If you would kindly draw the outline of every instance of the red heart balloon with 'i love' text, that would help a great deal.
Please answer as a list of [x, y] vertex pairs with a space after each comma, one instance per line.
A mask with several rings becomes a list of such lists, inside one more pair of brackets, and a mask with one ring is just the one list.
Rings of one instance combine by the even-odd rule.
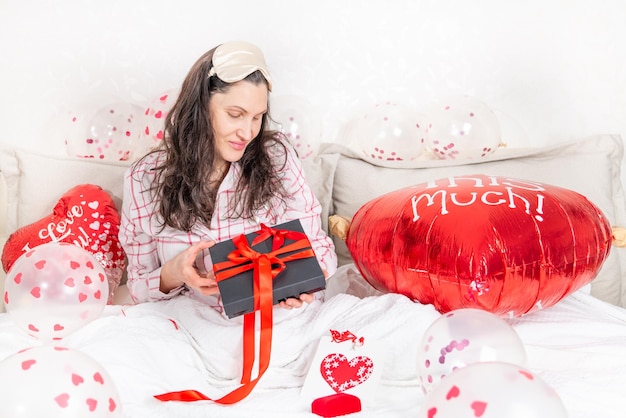
[[89, 184], [82, 184], [72, 188], [63, 195], [56, 204], [51, 214], [31, 224], [24, 226], [10, 235], [3, 249], [2, 256], [2, 263], [5, 271], [9, 271], [14, 262], [23, 254], [44, 243], [57, 242], [72, 243], [88, 251], [100, 262], [106, 273], [109, 284], [108, 302], [112, 302], [113, 294], [120, 282], [125, 266], [125, 254], [118, 240], [120, 217], [115, 204], [109, 194], [97, 185]]
[[472, 175], [446, 178], [398, 190], [373, 199], [361, 207], [353, 217], [346, 238], [346, 243], [357, 266], [366, 280], [378, 290], [403, 294], [422, 303], [432, 304], [441, 312], [464, 308], [483, 309], [499, 315], [518, 316], [534, 310], [550, 306], [594, 279], [611, 249], [612, 233], [608, 220], [592, 202], [574, 191], [542, 183], [496, 176]]

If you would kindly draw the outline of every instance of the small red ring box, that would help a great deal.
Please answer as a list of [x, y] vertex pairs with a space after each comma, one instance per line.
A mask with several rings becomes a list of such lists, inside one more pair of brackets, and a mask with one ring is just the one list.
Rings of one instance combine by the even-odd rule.
[[344, 393], [337, 393], [335, 394], [315, 399], [312, 403], [312, 412], [323, 417], [335, 417], [361, 411], [361, 402], [359, 398], [353, 395]]

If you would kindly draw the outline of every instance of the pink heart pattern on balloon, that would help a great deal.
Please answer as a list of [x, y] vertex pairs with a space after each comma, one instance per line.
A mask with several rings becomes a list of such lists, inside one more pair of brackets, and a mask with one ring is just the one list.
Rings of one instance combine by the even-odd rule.
[[54, 399], [59, 406], [59, 407], [63, 408], [67, 408], [69, 399], [70, 398], [69, 394], [65, 393], [62, 393], [54, 398]]
[[[120, 217], [115, 204], [109, 194], [97, 185], [84, 184], [73, 187], [61, 197], [53, 209], [53, 213], [29, 225], [23, 227], [14, 232], [8, 239], [2, 253], [2, 262], [5, 272], [9, 270], [13, 264], [21, 255], [42, 244], [52, 242], [72, 243], [92, 253], [105, 270], [108, 281], [109, 289], [108, 302], [112, 302], [114, 292], [118, 286], [125, 267], [125, 254], [118, 240], [118, 236]], [[40, 270], [45, 268], [46, 260], [40, 260], [34, 265]], [[78, 264], [74, 262], [69, 266], [74, 270], [78, 268]], [[68, 278], [68, 287], [75, 278]], [[16, 276], [15, 280], [21, 279]]]
[[334, 353], [326, 356], [322, 361], [320, 367], [320, 371], [324, 379], [333, 390], [337, 393], [343, 392], [349, 389], [357, 386], [365, 382], [372, 374], [374, 365], [372, 360], [366, 356], [356, 356], [349, 360], [344, 354]]
[[517, 416], [563, 418], [568, 416], [565, 406], [554, 389], [538, 377], [528, 378], [532, 373], [513, 363], [498, 361], [480, 361], [460, 368], [448, 375], [422, 400], [417, 417], [424, 418], [468, 417], [481, 418], [496, 418]]
[[[7, 311], [15, 322], [29, 334], [42, 340], [59, 340], [99, 316], [105, 307], [108, 284], [105, 270], [88, 251], [72, 243], [62, 242], [52, 242], [39, 245], [17, 259], [8, 272], [4, 295]], [[47, 261], [41, 270], [36, 267], [42, 259]], [[21, 276], [19, 281], [13, 280], [12, 276]]]
[[[0, 363], [0, 375], [20, 384], [9, 385], [0, 392], [0, 405], [2, 405], [2, 416], [55, 417], [65, 416], [80, 417], [90, 416], [115, 418], [123, 416], [119, 395], [111, 377], [101, 365], [89, 356], [77, 350], [49, 345], [43, 345], [26, 349], [8, 357]], [[36, 398], [23, 395], [36, 394]]]

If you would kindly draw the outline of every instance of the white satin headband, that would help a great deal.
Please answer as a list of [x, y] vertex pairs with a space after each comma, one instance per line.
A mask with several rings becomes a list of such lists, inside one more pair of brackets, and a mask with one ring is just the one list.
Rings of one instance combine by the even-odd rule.
[[217, 47], [212, 58], [212, 66], [209, 72], [209, 76], [215, 75], [224, 82], [233, 83], [242, 80], [257, 70], [260, 71], [266, 80], [270, 91], [272, 88], [271, 77], [267, 68], [262, 51], [254, 45], [246, 42], [227, 42]]

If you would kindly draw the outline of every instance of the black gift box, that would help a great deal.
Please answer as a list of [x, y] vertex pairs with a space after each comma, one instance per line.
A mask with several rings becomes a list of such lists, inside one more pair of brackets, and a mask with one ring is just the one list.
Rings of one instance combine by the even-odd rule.
[[[311, 293], [325, 288], [326, 280], [316, 257], [312, 256], [285, 262], [285, 269], [276, 276], [273, 281], [273, 300], [274, 304], [291, 297], [297, 297], [303, 293]], [[231, 318], [254, 311], [254, 295], [253, 270], [251, 269], [226, 279], [217, 281], [226, 315]], [[209, 249], [215, 272], [218, 273], [216, 264], [228, 260], [228, 255], [237, 248], [231, 239], [218, 243]], [[286, 230], [304, 233], [300, 220], [294, 220], [281, 224], [272, 226], [272, 230]], [[269, 238], [251, 247], [255, 252], [267, 254], [272, 251], [273, 240], [271, 236]], [[256, 232], [245, 235], [249, 245], [260, 235]], [[297, 241], [286, 238], [281, 248]], [[279, 259], [290, 254], [278, 255]]]

